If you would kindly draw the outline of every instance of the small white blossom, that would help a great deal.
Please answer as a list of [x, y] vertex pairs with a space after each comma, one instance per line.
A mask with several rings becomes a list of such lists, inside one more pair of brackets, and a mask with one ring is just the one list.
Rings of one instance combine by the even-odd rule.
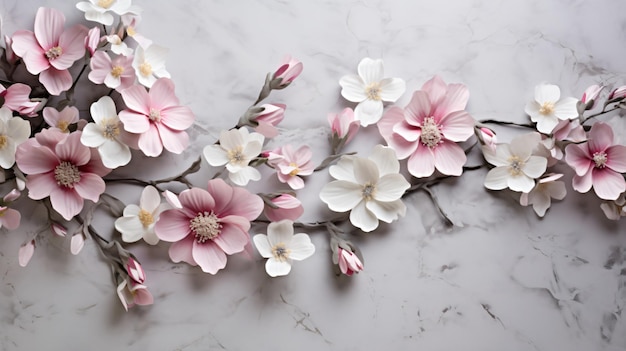
[[298, 233], [294, 235], [293, 222], [289, 220], [284, 220], [277, 222], [273, 222], [269, 224], [267, 230], [268, 234], [258, 234], [253, 237], [255, 245], [261, 256], [268, 259], [265, 266], [267, 274], [273, 277], [287, 275], [291, 269], [292, 261], [298, 261], [303, 260], [313, 255], [315, 251], [315, 247], [311, 242], [310, 237], [304, 233]]
[[259, 133], [249, 133], [245, 126], [243, 128], [220, 132], [219, 145], [209, 145], [204, 148], [203, 154], [208, 163], [212, 166], [219, 166], [226, 165], [226, 168], [229, 173], [229, 178], [235, 185], [245, 186], [250, 180], [257, 181], [261, 179], [261, 173], [256, 169], [248, 164], [261, 153], [265, 136]]
[[5, 107], [1, 107], [0, 110], [0, 167], [7, 169], [11, 168], [15, 162], [15, 157], [17, 146], [27, 140], [28, 140], [31, 131], [29, 122], [19, 117], [13, 117], [11, 111]]
[[135, 70], [139, 83], [146, 87], [151, 88], [158, 78], [169, 78], [171, 77], [165, 66], [165, 59], [169, 51], [169, 49], [153, 44], [148, 47], [144, 49], [144, 48], [140, 46], [136, 48], [136, 50], [132, 65]]
[[155, 245], [160, 241], [154, 231], [154, 226], [160, 215], [163, 211], [171, 207], [166, 203], [161, 203], [161, 198], [157, 189], [152, 186], [148, 186], [142, 191], [139, 206], [132, 204], [126, 206], [123, 213], [123, 217], [119, 218], [115, 222], [115, 227], [122, 235], [123, 242], [136, 242], [143, 238], [148, 244]]
[[555, 129], [560, 120], [574, 119], [579, 116], [577, 106], [578, 99], [570, 97], [560, 99], [560, 91], [559, 86], [547, 84], [542, 84], [535, 87], [535, 99], [527, 104], [524, 111], [529, 115], [532, 121], [537, 123], [537, 130], [542, 133], [549, 134]]

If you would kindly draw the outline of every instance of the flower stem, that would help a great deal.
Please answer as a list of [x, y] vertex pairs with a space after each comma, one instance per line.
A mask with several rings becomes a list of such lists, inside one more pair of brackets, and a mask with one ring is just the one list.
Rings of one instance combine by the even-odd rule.
[[600, 116], [604, 114], [609, 113], [622, 108], [620, 104], [617, 104], [610, 109], [606, 110], [606, 106], [603, 107], [602, 111], [599, 112], [588, 116], [582, 120], [581, 124], [583, 124], [589, 120]]
[[535, 129], [535, 126], [531, 124], [523, 124], [512, 122], [506, 121], [502, 121], [491, 119], [487, 119], [485, 120], [481, 120], [477, 122], [481, 123], [486, 124], [509, 125], [526, 128]]

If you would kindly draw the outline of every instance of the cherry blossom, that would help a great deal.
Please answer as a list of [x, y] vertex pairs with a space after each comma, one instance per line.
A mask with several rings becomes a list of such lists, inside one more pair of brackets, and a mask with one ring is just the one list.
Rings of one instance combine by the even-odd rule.
[[258, 234], [253, 237], [254, 243], [261, 256], [268, 259], [265, 265], [266, 272], [272, 277], [289, 275], [293, 261], [301, 261], [313, 255], [315, 251], [315, 247], [306, 233], [300, 233], [294, 234], [293, 222], [286, 219], [285, 220], [270, 223], [267, 228], [267, 235], [263, 234]]
[[578, 100], [571, 97], [561, 99], [561, 93], [558, 86], [549, 84], [541, 84], [535, 87], [535, 95], [534, 100], [528, 103], [525, 108], [525, 112], [529, 115], [532, 121], [537, 123], [537, 130], [542, 133], [546, 134], [550, 134], [561, 120], [576, 119], [579, 115], [577, 105]]
[[315, 167], [311, 161], [312, 153], [309, 147], [304, 145], [294, 151], [291, 145], [288, 144], [272, 152], [267, 162], [272, 166], [277, 169], [277, 175], [280, 182], [288, 184], [292, 189], [302, 189], [304, 186], [304, 181], [300, 176], [307, 176], [313, 173]]
[[39, 75], [39, 79], [49, 93], [53, 95], [58, 95], [62, 92], [68, 90], [72, 84], [72, 76], [68, 70], [76, 60], [82, 58], [85, 53], [84, 41], [88, 32], [87, 28], [81, 25], [76, 25], [68, 30], [64, 30], [65, 18], [61, 11], [49, 8], [39, 8], [35, 18], [34, 32], [23, 30], [17, 31], [12, 38], [12, 48], [17, 56], [22, 57], [28, 71], [34, 75]]
[[51, 127], [56, 128], [65, 133], [69, 133], [69, 126], [78, 122], [79, 120], [79, 112], [77, 108], [73, 106], [66, 106], [60, 111], [52, 107], [45, 107], [43, 110], [43, 117], [46, 123]]
[[128, 47], [126, 43], [116, 34], [112, 34], [102, 38], [111, 44], [111, 50], [114, 54], [119, 55], [130, 57], [133, 55], [133, 49]]
[[400, 198], [410, 185], [403, 176], [399, 174], [399, 164], [394, 151], [390, 148], [377, 145], [371, 155], [367, 158], [348, 156], [343, 156], [337, 164], [330, 167], [329, 172], [336, 180], [325, 185], [320, 194], [320, 199], [329, 206], [332, 211], [339, 212], [350, 211], [350, 222], [365, 232], [370, 232], [377, 228], [380, 220], [389, 223], [405, 215], [406, 207]]
[[256, 219], [263, 210], [263, 201], [257, 196], [242, 188], [230, 186], [220, 179], [209, 180], [207, 190], [195, 187], [181, 192], [179, 198], [182, 208], [169, 209], [161, 213], [159, 221], [155, 224], [155, 233], [161, 240], [174, 243], [170, 246], [169, 252], [170, 258], [175, 262], [183, 261], [194, 266], [199, 265], [204, 272], [215, 274], [227, 264], [227, 256], [243, 251], [245, 246], [249, 243], [249, 236], [247, 232], [250, 227], [250, 221]]
[[31, 130], [29, 122], [19, 117], [13, 117], [11, 111], [5, 107], [1, 107], [0, 110], [0, 166], [4, 169], [10, 169], [15, 162], [15, 157], [17, 146], [29, 139]]
[[221, 166], [225, 165], [228, 172], [229, 179], [235, 184], [242, 186], [247, 185], [250, 180], [257, 181], [261, 179], [261, 173], [256, 169], [248, 164], [261, 153], [264, 140], [264, 136], [259, 133], [249, 133], [245, 127], [220, 132], [219, 144], [206, 146], [203, 151], [203, 155], [207, 161], [212, 166]]
[[547, 158], [538, 156], [531, 154], [541, 141], [541, 136], [535, 132], [521, 135], [513, 138], [510, 144], [501, 144], [497, 145], [495, 153], [488, 148], [483, 147], [483, 155], [488, 162], [496, 167], [489, 171], [484, 182], [485, 187], [491, 190], [500, 190], [508, 188], [514, 191], [527, 193], [531, 191], [535, 185], [534, 179], [538, 178], [545, 172], [547, 165]]
[[137, 78], [140, 84], [145, 86], [151, 88], [158, 78], [170, 78], [170, 74], [165, 67], [165, 59], [169, 51], [169, 49], [153, 44], [148, 47], [144, 49], [144, 48], [140, 46], [136, 48], [136, 51], [133, 59], [132, 66], [135, 70]]
[[180, 106], [179, 101], [175, 94], [174, 84], [169, 78], [159, 78], [148, 93], [142, 86], [135, 85], [123, 90], [121, 94], [127, 108], [119, 113], [119, 118], [122, 122], [127, 132], [139, 134], [138, 147], [148, 156], [154, 157], [159, 156], [164, 148], [171, 152], [179, 154], [188, 146], [189, 138], [185, 130], [194, 123], [194, 115], [190, 108], [185, 106]]
[[341, 94], [347, 100], [353, 102], [358, 103], [354, 111], [355, 117], [364, 127], [379, 121], [383, 114], [383, 101], [394, 102], [404, 94], [406, 87], [404, 80], [397, 78], [384, 78], [383, 60], [379, 59], [363, 58], [358, 65], [358, 75], [347, 75], [342, 77], [339, 82], [342, 88]]
[[567, 192], [564, 182], [558, 180], [564, 175], [560, 174], [552, 174], [538, 180], [536, 186], [528, 193], [522, 193], [520, 199], [520, 204], [523, 206], [527, 206], [532, 204], [534, 210], [538, 216], [543, 217], [551, 204], [551, 198], [558, 200], [565, 198]]
[[152, 186], [146, 186], [142, 192], [138, 206], [134, 204], [129, 204], [124, 208], [123, 217], [118, 218], [115, 222], [115, 227], [122, 235], [122, 240], [129, 243], [136, 242], [143, 238], [149, 245], [155, 245], [160, 241], [156, 235], [154, 229], [155, 225], [158, 220], [161, 213], [171, 207], [166, 203], [161, 203], [161, 197], [157, 189]]
[[387, 111], [378, 125], [379, 131], [389, 146], [395, 150], [399, 159], [408, 158], [408, 170], [414, 177], [427, 177], [432, 175], [436, 168], [441, 174], [457, 176], [461, 175], [467, 158], [462, 148], [455, 143], [465, 141], [474, 134], [474, 119], [464, 110], [470, 94], [463, 84], [446, 84], [440, 77], [436, 76], [424, 84], [421, 90], [414, 92], [411, 100], [404, 110], [399, 107], [393, 107]]
[[277, 222], [284, 219], [288, 219], [294, 221], [302, 215], [304, 211], [302, 204], [295, 196], [287, 193], [285, 193], [272, 197], [266, 197], [266, 205], [264, 211], [266, 217], [273, 222]]
[[577, 192], [586, 193], [593, 187], [597, 196], [605, 200], [616, 200], [626, 189], [626, 181], [621, 173], [626, 172], [626, 146], [614, 144], [614, 136], [612, 128], [607, 123], [599, 122], [593, 125], [589, 133], [588, 141], [580, 144], [570, 144], [565, 149], [565, 161], [576, 173], [573, 179], [573, 187]]
[[135, 72], [132, 66], [133, 57], [119, 56], [112, 60], [108, 54], [102, 51], [99, 51], [95, 53], [90, 62], [90, 66], [91, 70], [88, 76], [89, 80], [97, 84], [105, 84], [108, 88], [115, 89], [119, 92], [133, 85], [135, 81]]

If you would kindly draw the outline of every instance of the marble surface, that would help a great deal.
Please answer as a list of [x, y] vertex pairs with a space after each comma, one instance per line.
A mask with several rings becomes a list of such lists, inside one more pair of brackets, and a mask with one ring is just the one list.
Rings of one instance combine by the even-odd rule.
[[[406, 218], [368, 234], [353, 235], [365, 258], [365, 271], [354, 277], [334, 276], [326, 233], [310, 231], [317, 253], [308, 260], [297, 263], [288, 277], [272, 279], [265, 274], [262, 258], [230, 257], [226, 269], [211, 277], [196, 267], [169, 262], [166, 242], [154, 247], [138, 244], [128, 246], [144, 264], [156, 304], [124, 312], [115, 292], [109, 269], [90, 240], [78, 256], [70, 255], [69, 240], [41, 234], [33, 259], [25, 269], [18, 266], [17, 251], [24, 240], [38, 229], [45, 211], [24, 200], [21, 206], [32, 209], [32, 218], [14, 232], [0, 231], [0, 350], [7, 350], [351, 350], [578, 350], [626, 350], [626, 222], [606, 221], [593, 194], [576, 194], [569, 185], [566, 200], [554, 204], [544, 219], [539, 219], [530, 208], [520, 207], [512, 194], [488, 192], [482, 185], [487, 170], [482, 169], [432, 188], [457, 227], [447, 229], [423, 192], [408, 196]], [[138, 31], [171, 50], [167, 62], [182, 103], [189, 105], [197, 116], [190, 149], [180, 156], [166, 154], [158, 160], [137, 157], [122, 173], [155, 178], [174, 174], [196, 160], [203, 146], [215, 141], [220, 130], [231, 127], [254, 100], [267, 72], [273, 71], [286, 53], [304, 62], [304, 72], [289, 89], [273, 93], [268, 101], [287, 103], [288, 110], [276, 145], [287, 142], [313, 145], [317, 163], [328, 154], [326, 115], [351, 105], [340, 97], [339, 77], [353, 73], [362, 57], [384, 58], [387, 75], [407, 80], [407, 92], [397, 104], [404, 107], [412, 92], [437, 73], [448, 82], [465, 82], [471, 93], [468, 111], [476, 118], [526, 122], [523, 109], [538, 82], [558, 83], [564, 95], [579, 97], [588, 85], [598, 83], [614, 86], [626, 84], [626, 25], [619, 0], [445, 1], [266, 1], [190, 0], [182, 2], [134, 0], [145, 11]], [[73, 1], [31, 1], [5, 0], [0, 3], [3, 35], [32, 27], [37, 5], [62, 9], [71, 23], [85, 22]], [[315, 197], [330, 177], [324, 172], [313, 175], [300, 195], [306, 204], [305, 221], [331, 215]], [[373, 127], [363, 130], [350, 149], [368, 154], [371, 146], [382, 141]], [[134, 203], [141, 189], [112, 187], [108, 191]], [[104, 236], [111, 236], [111, 219], [102, 214], [96, 224]], [[202, 171], [192, 179], [202, 187], [211, 171], [205, 162]], [[277, 182], [251, 185], [250, 190], [264, 190]], [[510, 132], [501, 127], [500, 139], [506, 142]]]

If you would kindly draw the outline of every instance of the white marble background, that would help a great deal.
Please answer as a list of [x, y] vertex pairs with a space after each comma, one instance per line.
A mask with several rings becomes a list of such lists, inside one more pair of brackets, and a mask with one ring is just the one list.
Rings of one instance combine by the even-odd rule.
[[[17, 265], [17, 248], [37, 226], [26, 223], [16, 232], [0, 232], [0, 350], [8, 350], [366, 350], [577, 350], [626, 350], [626, 223], [606, 221], [595, 197], [570, 192], [565, 200], [554, 204], [544, 220], [537, 218], [530, 208], [521, 208], [510, 194], [487, 192], [482, 186], [484, 169], [433, 188], [458, 227], [446, 230], [424, 193], [409, 196], [407, 217], [372, 234], [354, 236], [365, 257], [365, 271], [351, 278], [334, 276], [325, 232], [311, 232], [317, 251], [311, 259], [297, 263], [289, 276], [273, 280], [266, 275], [261, 258], [230, 257], [227, 268], [213, 277], [187, 265], [170, 263], [165, 242], [154, 248], [139, 244], [129, 246], [144, 264], [156, 304], [123, 312], [108, 270], [91, 241], [77, 257], [69, 253], [69, 241], [47, 235], [40, 237], [34, 257], [25, 269]], [[167, 155], [158, 160], [137, 158], [125, 172], [155, 178], [176, 173], [197, 158], [203, 146], [214, 141], [220, 129], [231, 127], [257, 95], [266, 73], [275, 69], [285, 53], [304, 61], [304, 72], [289, 89], [274, 93], [269, 100], [289, 105], [280, 142], [306, 143], [315, 147], [317, 162], [326, 156], [326, 114], [350, 106], [340, 97], [339, 77], [354, 72], [361, 57], [384, 58], [387, 75], [406, 79], [408, 91], [398, 104], [405, 106], [411, 93], [436, 73], [448, 82], [465, 82], [471, 94], [468, 110], [477, 119], [489, 118], [525, 122], [523, 109], [538, 82], [559, 84], [564, 95], [579, 97], [587, 86], [596, 82], [612, 86], [626, 84], [626, 22], [620, 0], [446, 1], [222, 1], [133, 1], [144, 9], [140, 32], [171, 50], [167, 63], [181, 100], [197, 113], [193, 147], [183, 156]], [[37, 6], [52, 6], [64, 11], [70, 23], [84, 22], [73, 1], [1, 1], [2, 35], [21, 29], [31, 30]], [[306, 221], [329, 215], [315, 198], [328, 177], [318, 173], [299, 194], [306, 200]], [[368, 153], [378, 134], [369, 127], [350, 149]], [[135, 202], [141, 189], [110, 189]], [[202, 187], [209, 172], [207, 164], [193, 180]], [[98, 224], [106, 236], [113, 220], [103, 216]], [[503, 142], [509, 134], [499, 128]], [[33, 217], [44, 215], [35, 207]]]

